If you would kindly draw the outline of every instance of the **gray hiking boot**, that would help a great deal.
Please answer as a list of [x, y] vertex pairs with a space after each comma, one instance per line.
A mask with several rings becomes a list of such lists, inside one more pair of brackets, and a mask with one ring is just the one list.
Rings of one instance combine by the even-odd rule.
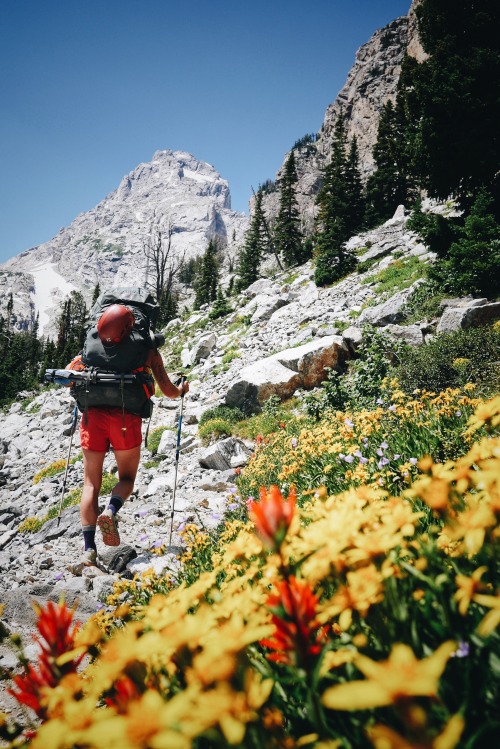
[[90, 549], [83, 551], [79, 561], [76, 563], [68, 566], [67, 568], [73, 575], [78, 576], [82, 576], [84, 569], [93, 567], [97, 568], [97, 553], [95, 549]]

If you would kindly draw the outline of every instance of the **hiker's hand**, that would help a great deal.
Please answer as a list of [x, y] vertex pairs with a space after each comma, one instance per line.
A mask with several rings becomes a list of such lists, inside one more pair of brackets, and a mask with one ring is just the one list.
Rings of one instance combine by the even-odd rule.
[[183, 380], [185, 381], [180, 384], [182, 385], [178, 388], [179, 394], [180, 398], [189, 392], [189, 383], [187, 380]]

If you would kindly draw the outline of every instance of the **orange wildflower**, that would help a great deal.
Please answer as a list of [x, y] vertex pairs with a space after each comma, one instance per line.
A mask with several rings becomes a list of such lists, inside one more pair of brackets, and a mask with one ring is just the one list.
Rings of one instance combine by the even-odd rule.
[[257, 533], [267, 547], [278, 550], [281, 546], [293, 519], [296, 508], [296, 494], [294, 486], [290, 490], [287, 501], [276, 485], [272, 485], [268, 491], [262, 486], [260, 490], [260, 502], [254, 501], [249, 502], [249, 516], [256, 528]]

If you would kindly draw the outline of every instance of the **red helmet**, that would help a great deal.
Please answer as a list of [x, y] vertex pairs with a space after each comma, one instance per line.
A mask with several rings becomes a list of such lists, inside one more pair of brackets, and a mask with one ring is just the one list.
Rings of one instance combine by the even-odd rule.
[[97, 329], [100, 340], [106, 345], [110, 345], [119, 343], [130, 334], [135, 320], [132, 311], [126, 306], [119, 304], [111, 304], [102, 314], [98, 322]]

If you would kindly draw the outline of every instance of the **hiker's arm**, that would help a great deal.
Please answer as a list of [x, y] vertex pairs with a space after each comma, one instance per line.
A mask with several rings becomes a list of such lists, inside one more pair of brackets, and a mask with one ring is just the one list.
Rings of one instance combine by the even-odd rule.
[[151, 368], [155, 379], [163, 394], [170, 398], [177, 398], [183, 393], [187, 393], [189, 390], [189, 385], [186, 380], [181, 388], [172, 383], [165, 369], [161, 355], [157, 352], [151, 352], [147, 363]]

